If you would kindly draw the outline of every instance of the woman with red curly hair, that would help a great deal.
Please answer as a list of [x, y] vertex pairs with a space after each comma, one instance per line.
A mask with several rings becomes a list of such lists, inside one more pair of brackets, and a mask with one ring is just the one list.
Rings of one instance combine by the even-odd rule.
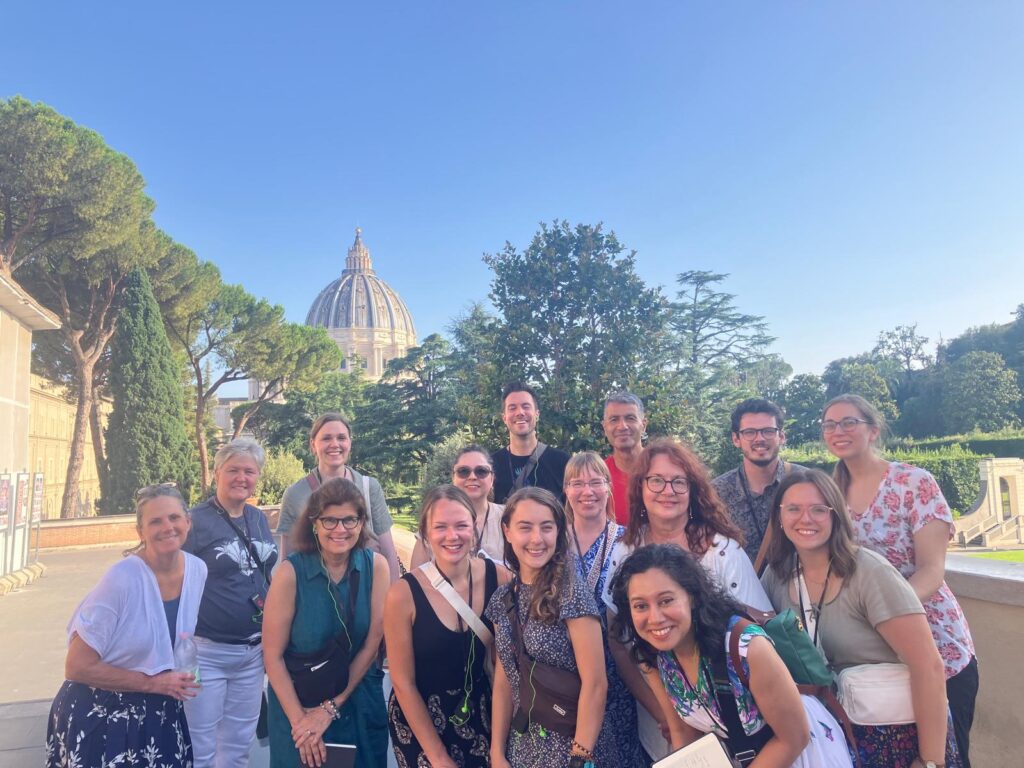
[[[629, 520], [625, 535], [612, 551], [607, 584], [611, 583], [620, 563], [637, 548], [646, 544], [674, 544], [693, 555], [720, 586], [740, 603], [770, 612], [772, 607], [743, 548], [743, 537], [712, 486], [707, 468], [691, 448], [678, 441], [665, 438], [653, 441], [643, 450], [629, 484]], [[642, 744], [653, 759], [660, 759], [669, 752], [667, 723], [657, 701], [621, 642], [610, 637], [610, 647], [621, 675], [638, 701], [639, 729]], [[607, 588], [603, 599], [614, 615], [616, 609]]]

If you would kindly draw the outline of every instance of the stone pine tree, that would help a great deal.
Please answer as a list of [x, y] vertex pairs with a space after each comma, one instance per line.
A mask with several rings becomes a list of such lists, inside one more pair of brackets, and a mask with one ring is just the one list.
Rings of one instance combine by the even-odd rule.
[[118, 330], [111, 344], [110, 387], [114, 402], [107, 431], [107, 448], [109, 467], [109, 496], [102, 500], [103, 514], [127, 513], [132, 510], [134, 492], [145, 484], [175, 482], [187, 500], [196, 479], [196, 469], [192, 450], [185, 427], [181, 378], [164, 327], [161, 315], [148, 277], [142, 269], [136, 269], [128, 276], [120, 312]]

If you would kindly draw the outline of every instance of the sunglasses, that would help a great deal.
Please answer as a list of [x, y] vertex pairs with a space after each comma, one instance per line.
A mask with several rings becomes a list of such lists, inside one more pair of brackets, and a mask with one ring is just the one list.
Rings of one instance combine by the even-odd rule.
[[484, 479], [493, 473], [490, 467], [481, 465], [473, 467], [462, 466], [454, 468], [454, 474], [461, 479], [468, 479], [471, 475], [479, 479]]

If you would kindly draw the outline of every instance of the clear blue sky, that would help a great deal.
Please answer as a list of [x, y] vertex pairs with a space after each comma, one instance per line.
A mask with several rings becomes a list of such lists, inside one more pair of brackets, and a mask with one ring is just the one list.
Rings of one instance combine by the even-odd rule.
[[490, 273], [479, 257], [510, 242], [525, 248], [540, 221], [602, 222], [638, 253], [638, 271], [650, 283], [669, 287], [685, 268], [726, 272], [741, 309], [767, 316], [780, 353], [800, 372], [819, 372], [830, 359], [869, 350], [880, 330], [915, 322], [933, 341], [985, 322], [1007, 322], [1024, 296], [1024, 9], [1021, 3], [475, 2], [303, 3], [193, 3], [5, 3], [0, 54], [0, 94], [42, 101], [97, 132], [137, 163], [157, 204], [156, 221], [170, 235], [220, 267], [225, 278], [286, 307], [289, 318], [301, 321], [317, 292], [340, 272], [355, 226], [361, 226], [379, 273], [406, 299], [422, 339], [488, 293]]

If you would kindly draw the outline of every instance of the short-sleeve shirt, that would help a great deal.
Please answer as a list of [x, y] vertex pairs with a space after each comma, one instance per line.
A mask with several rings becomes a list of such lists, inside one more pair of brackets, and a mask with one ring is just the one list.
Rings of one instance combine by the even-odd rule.
[[[565, 452], [548, 446], [541, 455], [536, 465], [524, 482], [524, 487], [530, 486], [543, 488], [551, 492], [564, 503], [563, 487], [564, 471], [570, 457]], [[530, 456], [514, 456], [506, 446], [493, 453], [491, 458], [495, 473], [494, 492], [495, 503], [503, 504], [511, 493], [513, 484], [528, 462]]]
[[[388, 532], [394, 524], [380, 483], [374, 478], [360, 473], [350, 467], [346, 467], [346, 479], [354, 483], [364, 495], [368, 509], [368, 532], [378, 536]], [[304, 514], [309, 499], [314, 491], [308, 480], [304, 477], [286, 489], [282, 499], [276, 534], [287, 534], [296, 520]]]
[[765, 535], [776, 490], [786, 473], [805, 467], [779, 460], [775, 478], [760, 494], [756, 494], [751, 490], [742, 465], [718, 476], [711, 482], [727, 509], [734, 523], [742, 530], [746, 544], [744, 548], [749, 558], [754, 561]]
[[629, 521], [629, 513], [628, 490], [630, 475], [619, 468], [612, 454], [605, 458], [605, 463], [609, 470], [611, 477], [612, 492], [614, 503], [616, 520], [620, 525], [627, 526]]
[[208, 575], [199, 614], [196, 635], [218, 642], [238, 644], [257, 640], [261, 636], [262, 616], [252, 601], [253, 596], [266, 597], [269, 587], [267, 578], [276, 564], [279, 555], [265, 515], [259, 508], [245, 504], [242, 517], [230, 519], [251, 542], [260, 563], [255, 562], [252, 554], [211, 499], [198, 505], [191, 510], [192, 525], [183, 549], [201, 559], [207, 565]]
[[[935, 519], [948, 525], [950, 538], [954, 530], [952, 516], [947, 503], [934, 477], [925, 470], [902, 463], [892, 461], [872, 503], [862, 512], [850, 510], [855, 536], [859, 543], [882, 555], [907, 579], [917, 571], [913, 535]], [[944, 580], [939, 588], [923, 605], [935, 641], [944, 662], [946, 677], [951, 677], [965, 668], [976, 652], [966, 619], [958, 602]]]
[[[899, 662], [898, 656], [876, 629], [878, 625], [894, 617], [925, 613], [910, 584], [880, 555], [864, 547], [859, 547], [856, 556], [856, 570], [844, 582], [837, 596], [823, 605], [817, 626], [822, 650], [835, 671], [858, 664]], [[799, 616], [800, 607], [790, 594], [791, 576], [780, 578], [770, 566], [762, 575], [762, 581], [777, 612], [792, 609]]]

